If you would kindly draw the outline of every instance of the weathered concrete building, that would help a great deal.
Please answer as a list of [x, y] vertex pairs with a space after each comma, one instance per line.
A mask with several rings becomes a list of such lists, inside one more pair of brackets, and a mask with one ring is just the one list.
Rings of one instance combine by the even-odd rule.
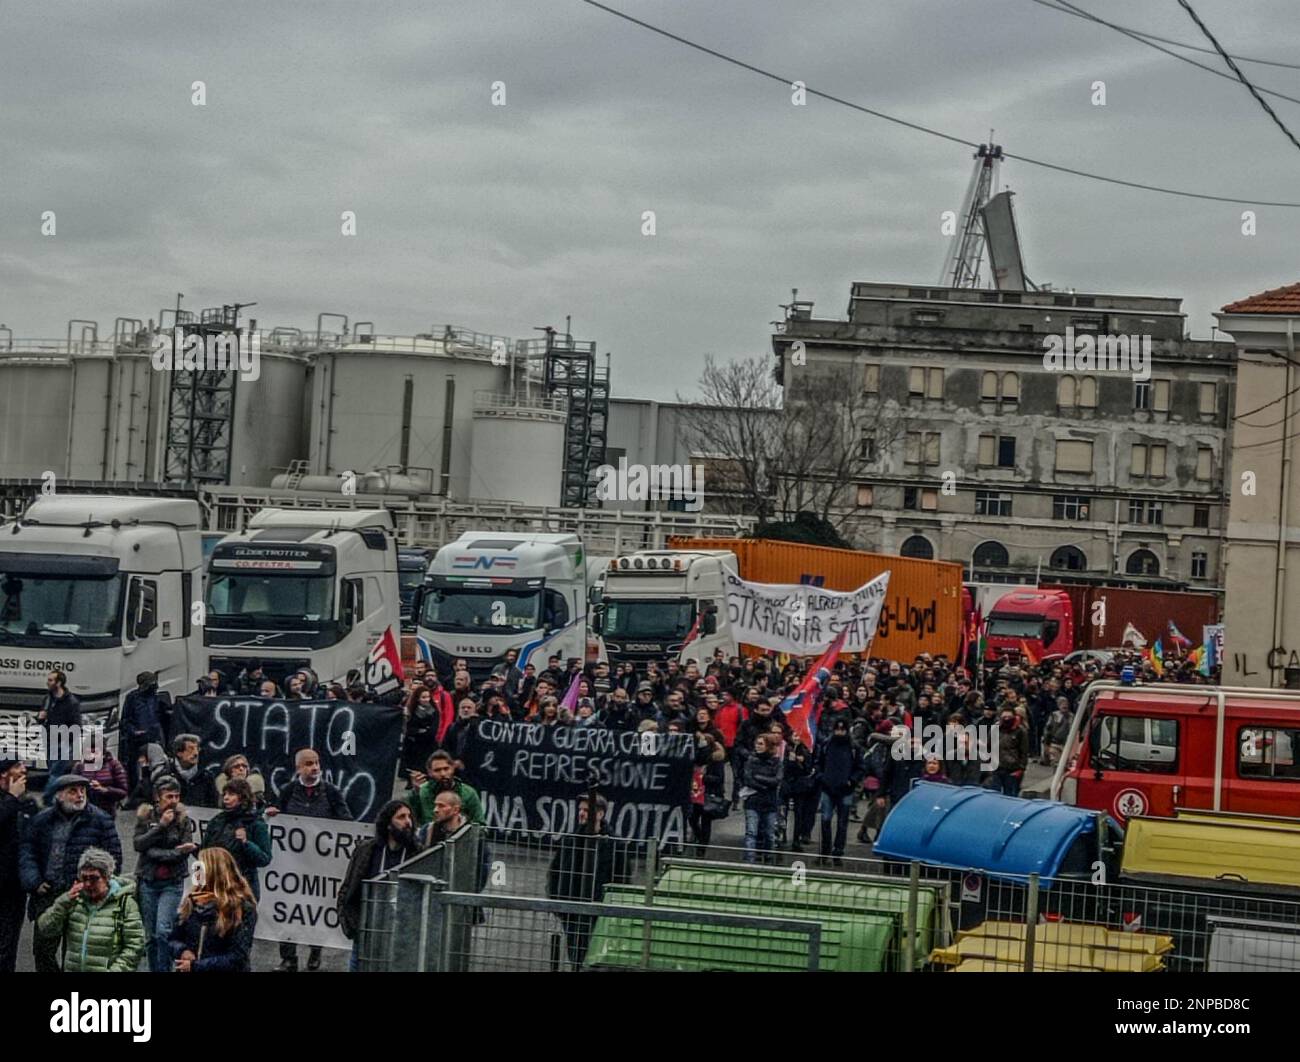
[[[1009, 291], [855, 283], [845, 321], [815, 318], [810, 302], [793, 302], [773, 338], [777, 374], [791, 403], [805, 374], [844, 373], [874, 416], [859, 442], [861, 459], [843, 490], [844, 533], [863, 548], [958, 561], [984, 581], [1033, 581], [1037, 575], [1086, 581], [1119, 577], [1134, 585], [1218, 588], [1225, 506], [1224, 469], [1236, 352], [1230, 342], [1189, 339], [1180, 299], [1046, 291]], [[1076, 353], [1077, 362], [1045, 361], [1045, 353], [1063, 348]], [[1140, 353], [1149, 349], [1149, 378], [1142, 378]]]
[[1238, 350], [1232, 459], [1227, 481], [1230, 493], [1226, 531], [1223, 683], [1274, 688], [1300, 682], [1300, 487], [1295, 466], [1300, 416], [1300, 364], [1297, 360], [1297, 335], [1300, 331], [1300, 283], [1227, 304], [1217, 316], [1222, 329], [1233, 337]]

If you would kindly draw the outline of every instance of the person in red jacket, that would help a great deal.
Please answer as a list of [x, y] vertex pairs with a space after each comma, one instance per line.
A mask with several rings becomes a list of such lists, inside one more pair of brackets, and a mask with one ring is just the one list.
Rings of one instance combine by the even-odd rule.
[[736, 757], [736, 739], [740, 726], [749, 717], [746, 708], [736, 701], [729, 691], [722, 694], [720, 706], [713, 721], [716, 728], [721, 732], [728, 759], [732, 767], [732, 803], [733, 809], [739, 806], [739, 791], [741, 784], [741, 770]]

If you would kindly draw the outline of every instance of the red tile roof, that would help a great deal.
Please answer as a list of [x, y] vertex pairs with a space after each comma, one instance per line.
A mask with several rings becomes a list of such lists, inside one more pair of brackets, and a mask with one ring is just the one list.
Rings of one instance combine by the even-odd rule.
[[1269, 290], [1225, 305], [1221, 310], [1225, 313], [1258, 314], [1277, 314], [1300, 315], [1300, 282], [1292, 285]]

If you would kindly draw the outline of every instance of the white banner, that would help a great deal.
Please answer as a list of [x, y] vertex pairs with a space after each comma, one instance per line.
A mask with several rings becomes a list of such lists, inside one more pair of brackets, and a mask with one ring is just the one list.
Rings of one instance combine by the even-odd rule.
[[1224, 624], [1203, 625], [1203, 644], [1209, 647], [1210, 657], [1207, 665], [1211, 667], [1223, 664]]
[[[345, 949], [353, 945], [338, 928], [337, 899], [353, 851], [360, 840], [374, 836], [374, 824], [314, 818], [281, 814], [267, 820], [273, 852], [271, 864], [259, 869], [260, 897], [255, 937], [260, 939]], [[218, 809], [191, 807], [187, 807], [202, 836]]]
[[724, 567], [723, 574], [729, 620], [735, 641], [797, 656], [811, 656], [825, 651], [841, 630], [848, 629], [844, 652], [867, 652], [877, 631], [889, 578], [887, 571], [853, 592], [840, 592], [809, 585], [777, 585], [746, 582]]

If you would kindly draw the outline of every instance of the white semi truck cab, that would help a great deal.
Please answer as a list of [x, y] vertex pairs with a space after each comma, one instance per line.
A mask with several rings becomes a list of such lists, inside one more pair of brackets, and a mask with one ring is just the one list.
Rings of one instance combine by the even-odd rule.
[[190, 692], [205, 669], [201, 626], [193, 622], [202, 593], [201, 511], [197, 501], [190, 499], [53, 494], [33, 501], [20, 518], [0, 527], [0, 716], [12, 725], [16, 716], [36, 715], [45, 700], [47, 673], [57, 670], [66, 673], [69, 690], [79, 698], [85, 725], [103, 724], [111, 747], [115, 747], [120, 707], [142, 671], [156, 672], [159, 689], [176, 697]]
[[675, 656], [681, 663], [693, 658], [703, 666], [720, 647], [728, 658], [738, 651], [729, 625], [722, 575], [724, 567], [737, 571], [736, 554], [722, 550], [645, 550], [612, 559], [606, 572], [601, 605], [594, 622], [611, 667], [628, 661], [642, 670], [648, 662]]
[[344, 681], [349, 671], [362, 668], [369, 650], [391, 625], [396, 636], [400, 629], [399, 582], [393, 516], [386, 510], [316, 510], [265, 508], [251, 518], [245, 531], [226, 535], [211, 551], [206, 590], [206, 668], [217, 668], [232, 682], [252, 659], [261, 662], [264, 672], [278, 683], [297, 670], [310, 667], [321, 682]]
[[415, 602], [419, 655], [445, 677], [459, 658], [464, 659], [475, 682], [484, 680], [512, 648], [518, 653], [515, 665], [522, 670], [529, 662], [543, 672], [551, 655], [584, 660], [587, 654], [587, 568], [582, 541], [574, 534], [483, 532], [467, 532], [437, 551]]

